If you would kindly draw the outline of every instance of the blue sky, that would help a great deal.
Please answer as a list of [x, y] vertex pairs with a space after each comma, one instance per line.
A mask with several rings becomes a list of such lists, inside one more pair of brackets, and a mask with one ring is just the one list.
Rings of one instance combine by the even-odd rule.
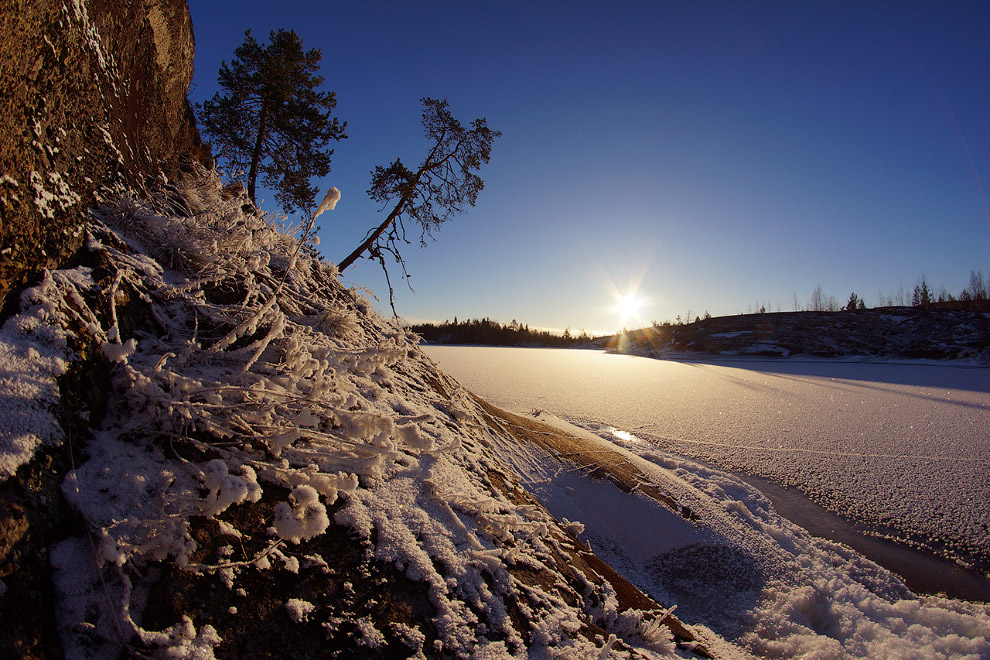
[[[805, 305], [817, 284], [844, 303], [853, 290], [875, 306], [879, 292], [911, 291], [923, 272], [931, 285], [959, 294], [973, 269], [990, 272], [990, 5], [984, 2], [927, 3], [801, 2], [282, 2], [189, 0], [197, 41], [192, 101], [201, 102], [216, 93], [216, 73], [250, 29], [260, 39], [276, 28], [295, 29], [307, 48], [321, 48], [326, 89], [337, 92], [337, 116], [347, 121], [349, 138], [336, 144], [331, 174], [317, 185], [339, 187], [343, 196], [335, 211], [321, 217], [321, 251], [332, 261], [342, 260], [383, 217], [366, 195], [372, 168], [400, 157], [409, 167], [418, 164], [429, 148], [422, 133], [420, 97], [448, 98], [454, 115], [465, 122], [481, 116], [503, 133], [481, 175], [486, 185], [475, 208], [445, 225], [425, 250], [414, 240], [405, 252], [414, 294], [393, 273], [398, 313], [411, 321], [481, 317], [545, 328], [599, 332], [687, 315], [740, 313], [761, 304], [790, 311], [795, 296]], [[388, 294], [378, 265], [363, 259], [342, 274], [342, 280], [374, 291], [387, 311]], [[614, 296], [635, 290], [645, 305], [637, 318], [620, 318]], [[261, 207], [276, 211], [271, 194]]]

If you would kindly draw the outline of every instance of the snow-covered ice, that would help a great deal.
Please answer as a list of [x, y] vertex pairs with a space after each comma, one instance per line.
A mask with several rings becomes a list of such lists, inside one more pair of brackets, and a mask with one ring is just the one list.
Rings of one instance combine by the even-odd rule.
[[[585, 452], [598, 454], [601, 462], [628, 462], [637, 468], [638, 492], [630, 493], [597, 475], [597, 469], [580, 469], [550, 452], [506, 446], [504, 457], [524, 476], [524, 484], [558, 519], [577, 518], [585, 527], [581, 537], [602, 557], [645, 592], [663, 602], [676, 604], [683, 621], [704, 624], [763, 658], [986, 658], [990, 652], [990, 605], [912, 594], [894, 575], [842, 545], [817, 538], [778, 515], [763, 494], [732, 476], [660, 450], [628, 433], [615, 434], [611, 427], [576, 427], [543, 411], [532, 416], [586, 440]], [[693, 514], [688, 517], [644, 493], [648, 488], [660, 491]]]
[[542, 409], [563, 417], [613, 425], [649, 439], [674, 453], [699, 458], [729, 469], [748, 472], [801, 488], [822, 506], [873, 526], [888, 534], [990, 571], [990, 368], [913, 363], [889, 364], [775, 360], [663, 361], [589, 351], [429, 346], [424, 350], [471, 391], [507, 409], [523, 411]]

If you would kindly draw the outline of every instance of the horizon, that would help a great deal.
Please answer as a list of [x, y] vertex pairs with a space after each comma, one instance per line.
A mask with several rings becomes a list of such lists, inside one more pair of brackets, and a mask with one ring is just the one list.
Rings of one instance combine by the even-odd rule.
[[[816, 310], [804, 305], [799, 309], [774, 309], [766, 308], [763, 312], [757, 309], [728, 314], [712, 315], [706, 310], [689, 318], [684, 316], [661, 320], [654, 319], [642, 326], [624, 327], [614, 330], [601, 331], [583, 328], [552, 328], [532, 326], [524, 321], [514, 318], [509, 322], [488, 316], [482, 317], [467, 317], [461, 318], [457, 315], [443, 320], [431, 320], [401, 318], [405, 327], [410, 327], [426, 325], [441, 326], [445, 324], [460, 323], [487, 320], [501, 326], [511, 326], [513, 322], [534, 332], [545, 332], [561, 337], [566, 330], [574, 336], [585, 334], [591, 339], [598, 339], [636, 332], [657, 326], [666, 326], [689, 325], [701, 321], [738, 316], [760, 316], [765, 315], [807, 313], [814, 314], [851, 312], [856, 313], [871, 310], [895, 309], [928, 307], [928, 305], [914, 305], [907, 299], [904, 303], [895, 302], [881, 305], [870, 305], [854, 310], [847, 310], [844, 303], [837, 308]], [[946, 303], [950, 305], [957, 303], [969, 304], [953, 292], [953, 300], [943, 301], [934, 301], [929, 305], [936, 306]], [[981, 273], [983, 285], [987, 284], [986, 277]], [[980, 298], [984, 307], [987, 299]], [[910, 295], [906, 292], [899, 292], [906, 297]], [[833, 297], [834, 303], [839, 301]]]
[[[691, 313], [728, 317], [758, 302], [788, 312], [794, 296], [805, 305], [816, 286], [844, 301], [852, 291], [876, 307], [878, 296], [910, 290], [921, 276], [957, 296], [972, 270], [990, 271], [990, 220], [983, 181], [990, 170], [990, 127], [985, 119], [990, 63], [990, 7], [974, 2], [946, 6], [864, 7], [850, 3], [811, 6], [776, 3], [750, 8], [699, 3], [690, 6], [574, 3], [564, 11], [552, 4], [411, 6], [399, 3], [345, 4], [328, 13], [319, 3], [285, 4], [275, 16], [267, 3], [244, 1], [235, 16], [222, 6], [197, 0], [190, 3], [197, 40], [193, 102], [212, 97], [221, 60], [229, 61], [248, 27], [260, 41], [278, 27], [297, 31], [306, 48], [321, 48], [324, 88], [337, 94], [336, 116], [347, 123], [348, 139], [334, 144], [331, 174], [313, 184], [343, 192], [338, 208], [320, 218], [320, 253], [336, 263], [382, 218], [365, 193], [371, 168], [398, 158], [417, 164], [427, 149], [419, 122], [421, 97], [449, 98], [452, 114], [464, 123], [481, 116], [504, 135], [494, 143], [491, 162], [478, 173], [486, 183], [475, 208], [443, 225], [425, 250], [414, 243], [404, 250], [415, 295], [392, 273], [397, 310], [403, 319], [525, 318], [532, 327], [609, 332]], [[376, 263], [360, 259], [341, 281], [375, 291], [379, 311], [389, 316], [388, 289]], [[260, 207], [277, 212], [269, 193], [259, 192]]]

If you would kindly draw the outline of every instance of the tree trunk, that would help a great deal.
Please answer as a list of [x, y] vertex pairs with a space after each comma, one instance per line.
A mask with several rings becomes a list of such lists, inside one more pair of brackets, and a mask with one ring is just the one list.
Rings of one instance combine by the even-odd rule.
[[268, 97], [262, 99], [262, 106], [259, 121], [258, 131], [255, 144], [253, 151], [250, 169], [248, 177], [248, 196], [252, 203], [255, 203], [256, 180], [262, 154], [262, 148], [265, 134], [269, 104]]
[[402, 196], [400, 200], [383, 222], [364, 242], [349, 255], [337, 265], [338, 272], [342, 272], [348, 267], [369, 248], [373, 245], [401, 213], [408, 202], [415, 195], [417, 186], [420, 178], [425, 168], [421, 168], [417, 173], [408, 191]]
[[369, 238], [365, 241], [349, 255], [337, 265], [339, 272], [342, 272], [348, 267], [365, 251], [372, 246], [399, 214], [406, 201], [406, 196], [404, 196], [388, 216]]

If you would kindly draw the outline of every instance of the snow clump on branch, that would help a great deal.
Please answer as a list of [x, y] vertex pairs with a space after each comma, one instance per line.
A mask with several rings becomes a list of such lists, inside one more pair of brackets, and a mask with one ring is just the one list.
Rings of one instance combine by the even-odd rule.
[[[612, 585], [591, 570], [563, 559], [579, 552], [572, 537], [522, 490], [492, 444], [497, 431], [471, 396], [437, 368], [417, 347], [418, 337], [372, 311], [367, 300], [337, 283], [337, 269], [299, 247], [309, 234], [290, 235], [237, 194], [222, 193], [216, 174], [200, 169], [179, 186], [189, 197], [154, 203], [127, 196], [92, 212], [84, 249], [93, 265], [49, 273], [20, 315], [5, 324], [0, 356], [40, 354], [48, 361], [40, 380], [54, 382], [72, 354], [69, 345], [105, 361], [111, 378], [105, 415], [61, 489], [85, 523], [87, 536], [66, 538], [52, 553], [60, 633], [65, 649], [81, 649], [79, 657], [120, 655], [131, 643], [142, 643], [159, 655], [211, 657], [236, 606], [211, 619], [205, 602], [156, 631], [143, 629], [139, 615], [162, 567], [190, 579], [219, 581], [229, 592], [251, 596], [238, 582], [245, 572], [284, 569], [281, 574], [330, 573], [328, 530], [334, 525], [348, 528], [367, 560], [421, 586], [432, 612], [428, 621], [395, 623], [358, 617], [360, 643], [376, 647], [399, 637], [421, 656], [427, 643], [451, 657], [466, 657], [488, 648], [493, 656], [585, 657], [602, 649], [590, 631], [607, 630], [620, 619]], [[640, 657], [658, 657], [655, 630], [631, 624], [612, 631]], [[322, 604], [305, 613], [332, 635], [349, 623]], [[39, 415], [24, 434], [57, 438]], [[331, 188], [313, 217], [334, 207], [340, 192]], [[23, 342], [31, 334], [52, 336], [34, 349]], [[38, 440], [7, 469], [30, 459]], [[531, 576], [553, 574], [547, 583]]]

